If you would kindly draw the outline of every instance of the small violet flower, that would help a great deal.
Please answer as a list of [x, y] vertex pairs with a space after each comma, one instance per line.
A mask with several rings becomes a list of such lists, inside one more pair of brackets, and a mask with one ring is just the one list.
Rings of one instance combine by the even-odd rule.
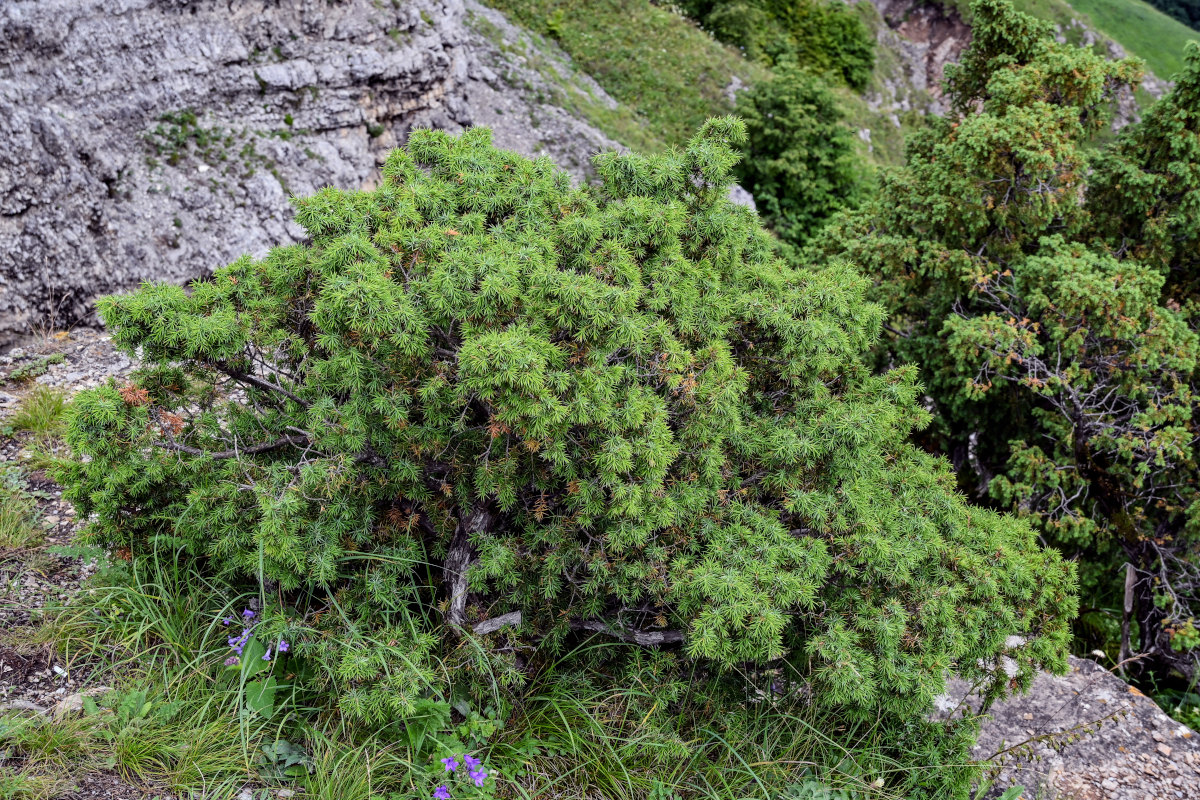
[[448, 787], [443, 785], [437, 787], [432, 797], [435, 800], [450, 800], [451, 796]]
[[232, 618], [227, 617], [222, 620], [222, 624], [225, 626], [229, 626], [233, 622]]
[[289, 643], [285, 640], [280, 640], [277, 646], [277, 652], [284, 653], [288, 652], [290, 648]]
[[262, 657], [262, 661], [271, 661], [271, 651], [269, 647]]
[[468, 768], [472, 770], [479, 768], [482, 762], [469, 754], [464, 754], [463, 759]]
[[482, 787], [487, 776], [486, 772], [481, 769], [479, 770], [472, 770], [469, 772], [469, 776], [474, 782], [477, 787]]
[[247, 619], [251, 619], [256, 615], [254, 611], [248, 608], [242, 612], [243, 618]]
[[237, 664], [240, 660], [238, 656], [234, 655], [226, 659], [224, 663], [227, 666], [232, 666]]
[[441, 763], [445, 766], [445, 771], [450, 772], [454, 772], [459, 765], [453, 756], [450, 756], [445, 758], [441, 759]]

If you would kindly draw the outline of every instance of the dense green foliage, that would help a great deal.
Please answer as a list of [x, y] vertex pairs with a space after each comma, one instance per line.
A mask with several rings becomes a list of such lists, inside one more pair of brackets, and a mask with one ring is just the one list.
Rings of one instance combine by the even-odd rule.
[[862, 212], [829, 228], [815, 251], [853, 260], [880, 280], [876, 294], [891, 312], [891, 335], [881, 356], [888, 363], [921, 363], [940, 423], [926, 443], [952, 456], [976, 497], [1033, 518], [1047, 538], [1087, 564], [1090, 598], [1119, 608], [1125, 561], [1134, 565], [1139, 649], [1154, 669], [1192, 674], [1195, 663], [1187, 633], [1200, 586], [1194, 565], [1200, 521], [1196, 476], [1195, 372], [1200, 355], [1194, 303], [1200, 106], [1200, 58], [1194, 48], [1176, 90], [1097, 159], [1089, 156], [1114, 92], [1138, 76], [1137, 63], [1107, 61], [1090, 50], [1056, 43], [1049, 25], [1014, 11], [1006, 0], [980, 0], [974, 4], [974, 38], [960, 65], [947, 68], [947, 88], [956, 112], [911, 141], [907, 167], [884, 178], [879, 194]]
[[978, 681], [989, 698], [1026, 685], [1039, 667], [1062, 668], [1074, 601], [1074, 572], [1054, 552], [1042, 550], [1025, 522], [964, 504], [945, 463], [908, 443], [909, 433], [927, 422], [914, 367], [874, 374], [863, 360], [878, 335], [884, 309], [864, 301], [865, 282], [843, 266], [814, 271], [787, 267], [753, 213], [724, 199], [743, 126], [723, 118], [710, 122], [686, 149], [655, 157], [598, 155], [599, 185], [575, 188], [551, 165], [494, 149], [482, 128], [459, 137], [420, 130], [385, 162], [383, 182], [374, 192], [323, 191], [296, 204], [311, 243], [275, 249], [261, 262], [245, 257], [190, 289], [156, 285], [100, 304], [116, 344], [146, 361], [135, 382], [83, 392], [72, 405], [68, 439], [78, 458], [60, 472], [94, 542], [131, 549], [178, 548], [211, 574], [258, 583], [268, 630], [288, 636], [346, 719], [375, 723], [418, 716], [460, 691], [497, 703], [580, 635], [599, 634], [626, 643], [615, 650], [656, 689], [649, 706], [664, 713], [712, 679], [707, 704], [745, 696], [735, 672], [770, 665], [787, 690], [842, 718], [888, 725], [890, 745], [947, 769], [902, 771], [888, 779], [908, 791], [965, 791], [965, 731], [922, 721], [950, 668]]
[[749, 59], [771, 65], [790, 61], [818, 72], [832, 74], [838, 80], [855, 89], [862, 89], [870, 77], [874, 61], [874, 40], [859, 16], [849, 6], [834, 0], [689, 0], [681, 6], [720, 40], [739, 48]]
[[818, 77], [789, 63], [777, 67], [774, 77], [740, 94], [737, 109], [744, 120], [748, 134], [744, 160], [738, 165], [736, 173], [742, 186], [753, 194], [759, 213], [770, 228], [785, 240], [802, 245], [838, 210], [855, 206], [863, 192], [862, 168], [857, 160], [851, 131], [843, 124], [837, 98]]

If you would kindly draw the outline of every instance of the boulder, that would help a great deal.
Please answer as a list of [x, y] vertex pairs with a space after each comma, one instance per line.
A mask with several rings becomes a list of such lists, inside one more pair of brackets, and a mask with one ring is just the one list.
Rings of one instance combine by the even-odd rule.
[[[1200, 797], [1200, 740], [1191, 729], [1170, 718], [1147, 696], [1092, 660], [1071, 657], [1066, 676], [1039, 675], [1028, 694], [994, 704], [983, 726], [974, 756], [996, 763], [989, 776], [993, 780], [986, 797], [997, 797], [1011, 786], [1025, 786], [1025, 797], [1049, 800], [1168, 800]], [[965, 682], [955, 679], [939, 702], [941, 712], [948, 716], [974, 713], [980, 706]]]

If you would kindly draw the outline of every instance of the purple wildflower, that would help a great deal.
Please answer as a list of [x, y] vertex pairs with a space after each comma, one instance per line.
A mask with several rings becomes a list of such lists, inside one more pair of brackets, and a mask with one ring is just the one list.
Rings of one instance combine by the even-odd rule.
[[479, 759], [475, 758], [469, 754], [464, 754], [463, 760], [468, 767], [472, 770], [479, 768], [482, 762]]
[[246, 620], [253, 618], [257, 613], [247, 607], [242, 613], [243, 618], [248, 619]]
[[469, 772], [469, 776], [475, 783], [476, 787], [482, 787], [487, 776], [487, 774], [484, 770], [481, 769], [477, 770], [472, 770]]
[[450, 772], [454, 772], [459, 765], [453, 756], [450, 756], [445, 758], [441, 759], [441, 763], [445, 766], [445, 771]]
[[271, 661], [271, 650], [269, 647], [262, 657], [262, 661]]
[[285, 640], [280, 640], [277, 646], [277, 652], [284, 653], [288, 652], [290, 648], [289, 643]]
[[450, 800], [451, 796], [448, 787], [443, 785], [437, 787], [433, 795], [434, 800]]
[[231, 656], [225, 660], [224, 664], [227, 666], [231, 666], [235, 665], [240, 661], [239, 657], [235, 655], [236, 656]]
[[227, 617], [222, 620], [222, 624], [225, 626], [229, 626], [233, 622], [232, 618]]

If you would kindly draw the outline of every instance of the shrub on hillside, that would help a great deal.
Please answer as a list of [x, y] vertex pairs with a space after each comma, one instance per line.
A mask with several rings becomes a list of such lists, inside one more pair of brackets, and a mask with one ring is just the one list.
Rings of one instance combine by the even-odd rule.
[[858, 14], [839, 0], [690, 0], [682, 4], [689, 14], [720, 40], [739, 48], [749, 58], [770, 65], [793, 62], [817, 72], [834, 75], [837, 81], [859, 90], [866, 86], [874, 65], [874, 39]]
[[[844, 719], [886, 723], [889, 746], [936, 750], [925, 716], [949, 669], [980, 682], [988, 698], [1025, 685], [1040, 667], [1062, 668], [1073, 601], [1073, 571], [1020, 520], [965, 505], [945, 464], [908, 444], [909, 431], [928, 422], [913, 367], [875, 375], [862, 361], [882, 323], [882, 308], [863, 301], [866, 283], [845, 267], [811, 271], [786, 266], [752, 212], [724, 199], [744, 128], [732, 118], [710, 121], [683, 153], [597, 156], [598, 185], [576, 187], [545, 159], [533, 161], [493, 148], [488, 131], [414, 133], [408, 147], [390, 153], [375, 191], [324, 190], [295, 204], [310, 242], [275, 249], [263, 260], [243, 258], [189, 289], [160, 285], [104, 300], [99, 308], [118, 346], [146, 362], [134, 381], [81, 393], [72, 408], [68, 439], [78, 458], [60, 474], [93, 542], [139, 552], [177, 547], [209, 573], [259, 582], [266, 606], [262, 628], [288, 640], [344, 716], [373, 723], [427, 714], [428, 704], [472, 692], [493, 703], [581, 636], [610, 637], [633, 654], [656, 649], [655, 670], [693, 680], [772, 667], [801, 681], [803, 694]], [[948, 767], [892, 776], [895, 785], [964, 785], [961, 746]], [[662, 678], [654, 709], [679, 703]]]
[[858, 213], [826, 228], [813, 253], [853, 260], [880, 280], [876, 295], [891, 312], [890, 335], [881, 350], [883, 363], [922, 363], [940, 426], [925, 443], [954, 457], [964, 481], [978, 497], [1032, 518], [1050, 541], [1082, 559], [1090, 599], [1097, 607], [1121, 608], [1126, 587], [1122, 563], [1136, 568], [1128, 593], [1138, 631], [1143, 665], [1162, 675], [1196, 673], [1192, 615], [1200, 616], [1200, 574], [1195, 567], [1200, 526], [1200, 488], [1196, 480], [1197, 263], [1195, 254], [1200, 180], [1200, 58], [1194, 48], [1174, 91], [1090, 164], [1089, 155], [1117, 89], [1138, 78], [1139, 66], [1131, 61], [1110, 62], [1088, 50], [1056, 42], [1050, 26], [1014, 10], [1007, 0], [980, 0], [974, 4], [973, 41], [959, 65], [946, 68], [948, 95], [956, 111], [910, 141], [907, 166], [886, 177], [877, 196]]
[[864, 192], [851, 131], [843, 122], [843, 115], [833, 92], [815, 75], [790, 63], [778, 66], [772, 79], [740, 93], [737, 107], [747, 127], [746, 157], [737, 167], [739, 182], [753, 194], [758, 211], [773, 231], [792, 244], [803, 244], [837, 211], [856, 206]]

